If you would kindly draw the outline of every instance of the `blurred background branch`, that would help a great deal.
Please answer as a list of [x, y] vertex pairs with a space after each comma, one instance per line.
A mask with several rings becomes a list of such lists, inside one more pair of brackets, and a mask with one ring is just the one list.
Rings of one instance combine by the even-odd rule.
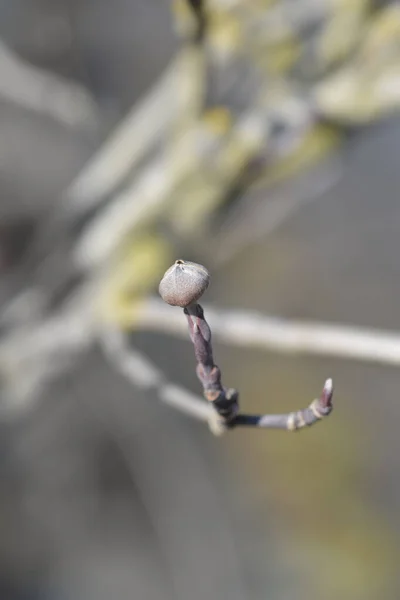
[[[400, 363], [400, 333], [329, 323], [296, 321], [239, 310], [222, 310], [206, 305], [207, 314], [214, 335], [217, 340], [228, 345], [297, 354], [301, 353], [377, 363], [396, 366]], [[150, 331], [157, 331], [183, 337], [187, 334], [185, 324], [178, 315], [174, 315], [157, 299], [151, 299], [132, 310], [132, 323], [135, 328]]]

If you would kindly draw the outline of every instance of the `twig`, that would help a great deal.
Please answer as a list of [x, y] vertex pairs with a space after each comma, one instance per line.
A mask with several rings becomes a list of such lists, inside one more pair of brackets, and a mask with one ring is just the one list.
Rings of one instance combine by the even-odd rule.
[[212, 409], [200, 398], [191, 393], [184, 388], [170, 383], [161, 371], [144, 355], [131, 347], [126, 341], [126, 337], [123, 332], [115, 328], [107, 327], [100, 330], [97, 338], [103, 351], [111, 364], [133, 384], [143, 389], [155, 391], [160, 401], [196, 419], [207, 422], [212, 418]]
[[[220, 342], [244, 348], [254, 348], [264, 350], [271, 350], [289, 354], [304, 354], [342, 358], [394, 366], [400, 365], [400, 332], [393, 332], [370, 328], [364, 328], [348, 325], [319, 322], [293, 320], [265, 315], [254, 311], [236, 310], [225, 310], [207, 305], [206, 309], [213, 334]], [[174, 315], [159, 299], [152, 298], [135, 308], [132, 318], [132, 327], [143, 330], [163, 332], [183, 338], [187, 335], [185, 325], [178, 315]]]
[[160, 284], [160, 292], [164, 300], [170, 304], [183, 307], [188, 322], [190, 338], [193, 344], [197, 363], [196, 373], [203, 387], [204, 396], [214, 409], [215, 413], [214, 419], [209, 421], [210, 427], [214, 434], [222, 434], [225, 430], [240, 426], [253, 426], [265, 428], [285, 429], [290, 431], [294, 431], [314, 424], [331, 413], [332, 409], [333, 384], [331, 378], [326, 381], [321, 396], [312, 402], [308, 408], [285, 415], [251, 415], [239, 413], [239, 394], [235, 389], [223, 387], [221, 379], [221, 371], [214, 361], [213, 354], [211, 330], [205, 318], [203, 308], [196, 302], [200, 295], [208, 288], [209, 276], [204, 266], [177, 260], [173, 266], [167, 271]]
[[267, 428], [287, 429], [293, 431], [312, 425], [319, 420], [329, 415], [332, 410], [333, 383], [331, 379], [327, 379], [325, 383], [323, 390], [319, 398], [315, 399], [306, 409], [301, 410], [287, 414], [277, 415], [248, 415], [240, 414], [236, 416], [230, 426], [253, 426]]

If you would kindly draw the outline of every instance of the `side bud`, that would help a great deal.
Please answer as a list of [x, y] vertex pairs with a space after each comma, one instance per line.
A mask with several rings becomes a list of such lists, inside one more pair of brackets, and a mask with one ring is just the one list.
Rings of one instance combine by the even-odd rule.
[[210, 279], [209, 273], [205, 267], [199, 264], [192, 262], [180, 260], [176, 260], [174, 264], [167, 270], [162, 279], [159, 286], [159, 292], [163, 300], [170, 305], [184, 308], [197, 301], [201, 297], [208, 287]]

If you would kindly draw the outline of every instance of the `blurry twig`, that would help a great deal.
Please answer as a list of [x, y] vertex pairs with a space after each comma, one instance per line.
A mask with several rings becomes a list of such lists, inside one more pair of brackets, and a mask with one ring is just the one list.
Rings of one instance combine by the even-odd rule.
[[68, 126], [83, 130], [95, 130], [99, 124], [99, 117], [96, 105], [89, 93], [83, 86], [63, 78], [26, 62], [21, 59], [0, 40], [0, 97], [29, 110], [48, 115]]
[[65, 193], [65, 211], [78, 214], [93, 207], [122, 183], [139, 161], [159, 139], [171, 124], [176, 116], [183, 107], [187, 99], [176, 95], [176, 87], [181, 76], [181, 68], [186, 56], [185, 52], [175, 59], [165, 73], [138, 105], [134, 105], [130, 112], [88, 164], [84, 168], [82, 172], [73, 182]]
[[212, 415], [211, 407], [202, 400], [182, 387], [169, 383], [162, 372], [146, 357], [141, 353], [135, 350], [127, 343], [125, 334], [118, 329], [106, 327], [100, 330], [98, 340], [109, 362], [134, 385], [147, 390], [155, 390], [159, 399], [164, 403], [194, 418], [208, 422]]
[[[215, 337], [221, 342], [240, 347], [248, 347], [297, 354], [305, 354], [336, 357], [383, 364], [400, 365], [400, 332], [391, 332], [347, 325], [299, 321], [275, 317], [245, 310], [221, 310], [214, 307], [207, 307], [208, 318]], [[186, 328], [179, 315], [172, 312], [159, 299], [150, 299], [135, 308], [132, 317], [132, 327], [149, 331], [157, 331], [182, 337], [186, 337]]]

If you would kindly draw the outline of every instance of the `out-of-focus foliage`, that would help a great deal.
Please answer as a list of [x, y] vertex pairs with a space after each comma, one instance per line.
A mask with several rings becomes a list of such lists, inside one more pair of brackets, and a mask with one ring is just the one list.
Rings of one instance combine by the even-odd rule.
[[[181, 60], [177, 80], [176, 95], [184, 97], [183, 110], [172, 120], [169, 133], [163, 141], [160, 177], [165, 177], [164, 188], [153, 194], [149, 186], [141, 188], [144, 199], [149, 188], [148, 209], [129, 226], [129, 217], [123, 227], [133, 240], [126, 247], [135, 249], [124, 255], [119, 253], [118, 267], [113, 263], [112, 272], [119, 268], [124, 273], [129, 274], [132, 252], [137, 256], [136, 235], [144, 226], [154, 231], [155, 223], [164, 223], [192, 246], [208, 232], [206, 226], [217, 209], [235, 196], [260, 188], [264, 190], [319, 161], [345, 141], [350, 127], [360, 128], [389, 115], [400, 107], [400, 10], [397, 2], [387, 2], [377, 5], [367, 0], [300, 0], [258, 1], [222, 0], [195, 2], [176, 0], [174, 7], [176, 30], [181, 38]], [[107, 297], [118, 298], [106, 303], [119, 309], [111, 319], [132, 324], [133, 295], [116, 286], [115, 275], [107, 284]], [[166, 253], [154, 273], [153, 289], [168, 260]], [[100, 235], [95, 235], [91, 243], [95, 251]]]

